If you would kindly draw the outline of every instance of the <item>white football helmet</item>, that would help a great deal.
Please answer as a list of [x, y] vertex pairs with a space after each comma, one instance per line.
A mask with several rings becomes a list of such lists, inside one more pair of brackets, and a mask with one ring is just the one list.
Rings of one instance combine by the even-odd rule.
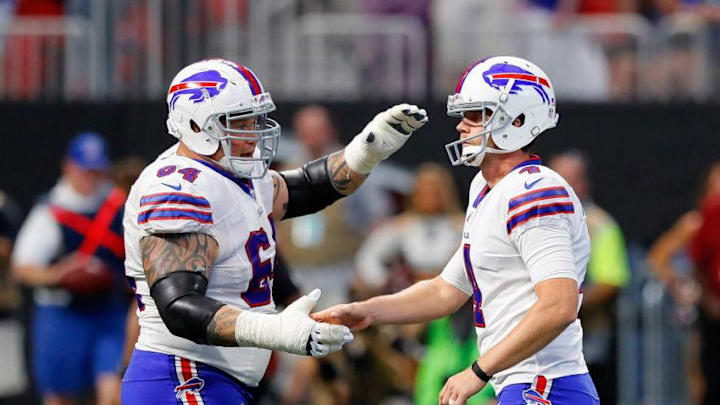
[[[214, 154], [222, 146], [225, 156], [218, 161], [224, 167], [237, 176], [248, 178], [259, 178], [264, 175], [276, 154], [281, 130], [277, 122], [267, 117], [267, 113], [276, 109], [269, 92], [265, 92], [257, 76], [247, 68], [242, 65], [221, 59], [212, 59], [194, 63], [181, 70], [172, 81], [167, 96], [169, 112], [167, 122], [168, 132], [179, 139], [190, 149], [196, 153], [207, 156]], [[231, 140], [257, 141], [253, 156], [233, 156]], [[257, 122], [254, 129], [232, 129], [231, 122], [257, 116]]]
[[[453, 165], [479, 166], [486, 153], [509, 153], [518, 150], [532, 142], [538, 135], [547, 129], [555, 127], [559, 117], [556, 111], [556, 101], [554, 91], [548, 77], [539, 67], [528, 61], [518, 57], [500, 56], [481, 60], [470, 66], [459, 80], [454, 94], [448, 97], [447, 108], [448, 115], [462, 117], [466, 111], [481, 111], [484, 124], [482, 132], [470, 137], [449, 143], [445, 146], [450, 160]], [[466, 142], [483, 136], [483, 145], [462, 145]], [[497, 148], [487, 147], [490, 136]], [[519, 118], [523, 125], [515, 126], [511, 124]], [[488, 119], [485, 115], [487, 108], [493, 113]]]

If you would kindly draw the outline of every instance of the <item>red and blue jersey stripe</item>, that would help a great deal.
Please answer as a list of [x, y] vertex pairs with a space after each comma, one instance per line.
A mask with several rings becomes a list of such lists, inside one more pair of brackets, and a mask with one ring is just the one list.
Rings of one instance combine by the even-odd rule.
[[549, 204], [533, 206], [510, 217], [506, 224], [508, 235], [518, 226], [534, 218], [536, 218], [560, 214], [570, 214], [575, 212], [573, 203], [570, 201], [568, 202], [558, 202]]
[[508, 205], [508, 212], [510, 216], [506, 223], [508, 235], [517, 227], [525, 223], [534, 218], [562, 214], [571, 214], [575, 212], [574, 205], [566, 188], [562, 186], [553, 186], [527, 192], [510, 199]]
[[569, 199], [569, 194], [565, 188], [561, 186], [554, 187], [549, 187], [536, 190], [525, 193], [511, 199], [508, 204], [508, 211], [511, 211], [519, 207], [535, 202], [544, 200], [564, 197]]
[[141, 197], [140, 202], [140, 207], [151, 205], [172, 204], [191, 205], [203, 208], [211, 208], [208, 200], [201, 196], [199, 196], [183, 193], [165, 192], [167, 193], [160, 193], [152, 194]]
[[209, 224], [213, 223], [212, 213], [210, 212], [201, 211], [183, 208], [154, 208], [141, 212], [138, 216], [138, 224], [144, 224], [150, 221], [157, 220], [192, 220], [203, 223]]

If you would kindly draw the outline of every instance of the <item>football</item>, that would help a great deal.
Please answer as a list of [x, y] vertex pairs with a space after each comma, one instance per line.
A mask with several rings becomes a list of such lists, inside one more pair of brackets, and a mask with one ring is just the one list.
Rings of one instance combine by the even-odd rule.
[[113, 275], [110, 269], [99, 259], [93, 256], [88, 256], [79, 254], [75, 254], [63, 259], [61, 263], [63, 274], [59, 282], [59, 286], [66, 289], [73, 294], [88, 295], [100, 294], [108, 291], [112, 287], [113, 281]]

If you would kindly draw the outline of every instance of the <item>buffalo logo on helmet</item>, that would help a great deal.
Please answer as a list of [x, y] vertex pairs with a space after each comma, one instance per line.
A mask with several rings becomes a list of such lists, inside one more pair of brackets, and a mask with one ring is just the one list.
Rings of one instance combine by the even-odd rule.
[[173, 108], [180, 96], [186, 95], [190, 96], [189, 100], [195, 103], [199, 103], [203, 101], [207, 98], [211, 98], [218, 95], [226, 87], [228, 80], [222, 76], [217, 70], [208, 70], [194, 74], [171, 86], [168, 93], [173, 95], [170, 101], [170, 107]]
[[523, 391], [522, 395], [526, 405], [551, 405], [551, 401], [550, 401], [545, 398], [536, 390], [532, 389], [527, 390]]
[[206, 382], [201, 378], [197, 377], [193, 377], [189, 379], [184, 383], [179, 385], [174, 388], [176, 398], [180, 399], [183, 394], [187, 392], [198, 394], [203, 388]]
[[482, 74], [483, 78], [487, 84], [496, 89], [500, 90], [506, 86], [511, 78], [515, 80], [509, 94], [516, 94], [520, 91], [522, 91], [524, 86], [528, 86], [534, 89], [540, 96], [544, 103], [550, 103], [550, 97], [544, 87], [550, 88], [549, 81], [545, 78], [537, 76], [531, 72], [514, 65], [506, 63], [499, 63], [493, 65]]

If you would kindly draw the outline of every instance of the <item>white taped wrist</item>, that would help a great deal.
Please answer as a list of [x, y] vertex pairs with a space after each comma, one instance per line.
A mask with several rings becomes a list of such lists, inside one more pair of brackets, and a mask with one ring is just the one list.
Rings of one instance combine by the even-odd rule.
[[354, 137], [352, 141], [347, 145], [344, 152], [344, 156], [349, 168], [358, 173], [365, 175], [369, 173], [382, 159], [382, 157], [372, 156], [367, 149], [368, 145], [364, 138], [368, 136], [375, 136], [371, 133], [362, 133]]
[[270, 349], [274, 349], [277, 344], [276, 337], [272, 330], [278, 330], [280, 327], [280, 321], [276, 315], [259, 313], [242, 310], [237, 318], [235, 328], [235, 339], [238, 345], [246, 347], [250, 346]]
[[359, 135], [355, 136], [345, 149], [345, 159], [348, 165], [353, 171], [366, 175], [381, 161], [387, 158], [403, 146], [413, 132], [425, 124], [428, 120], [426, 111], [413, 105], [405, 104], [398, 104], [378, 114], [370, 121]]
[[307, 354], [306, 346], [312, 329], [312, 321], [307, 325], [292, 319], [275, 314], [266, 314], [242, 310], [238, 316], [235, 326], [235, 342], [242, 347], [257, 347], [272, 350], [279, 350], [291, 353], [303, 355]]

